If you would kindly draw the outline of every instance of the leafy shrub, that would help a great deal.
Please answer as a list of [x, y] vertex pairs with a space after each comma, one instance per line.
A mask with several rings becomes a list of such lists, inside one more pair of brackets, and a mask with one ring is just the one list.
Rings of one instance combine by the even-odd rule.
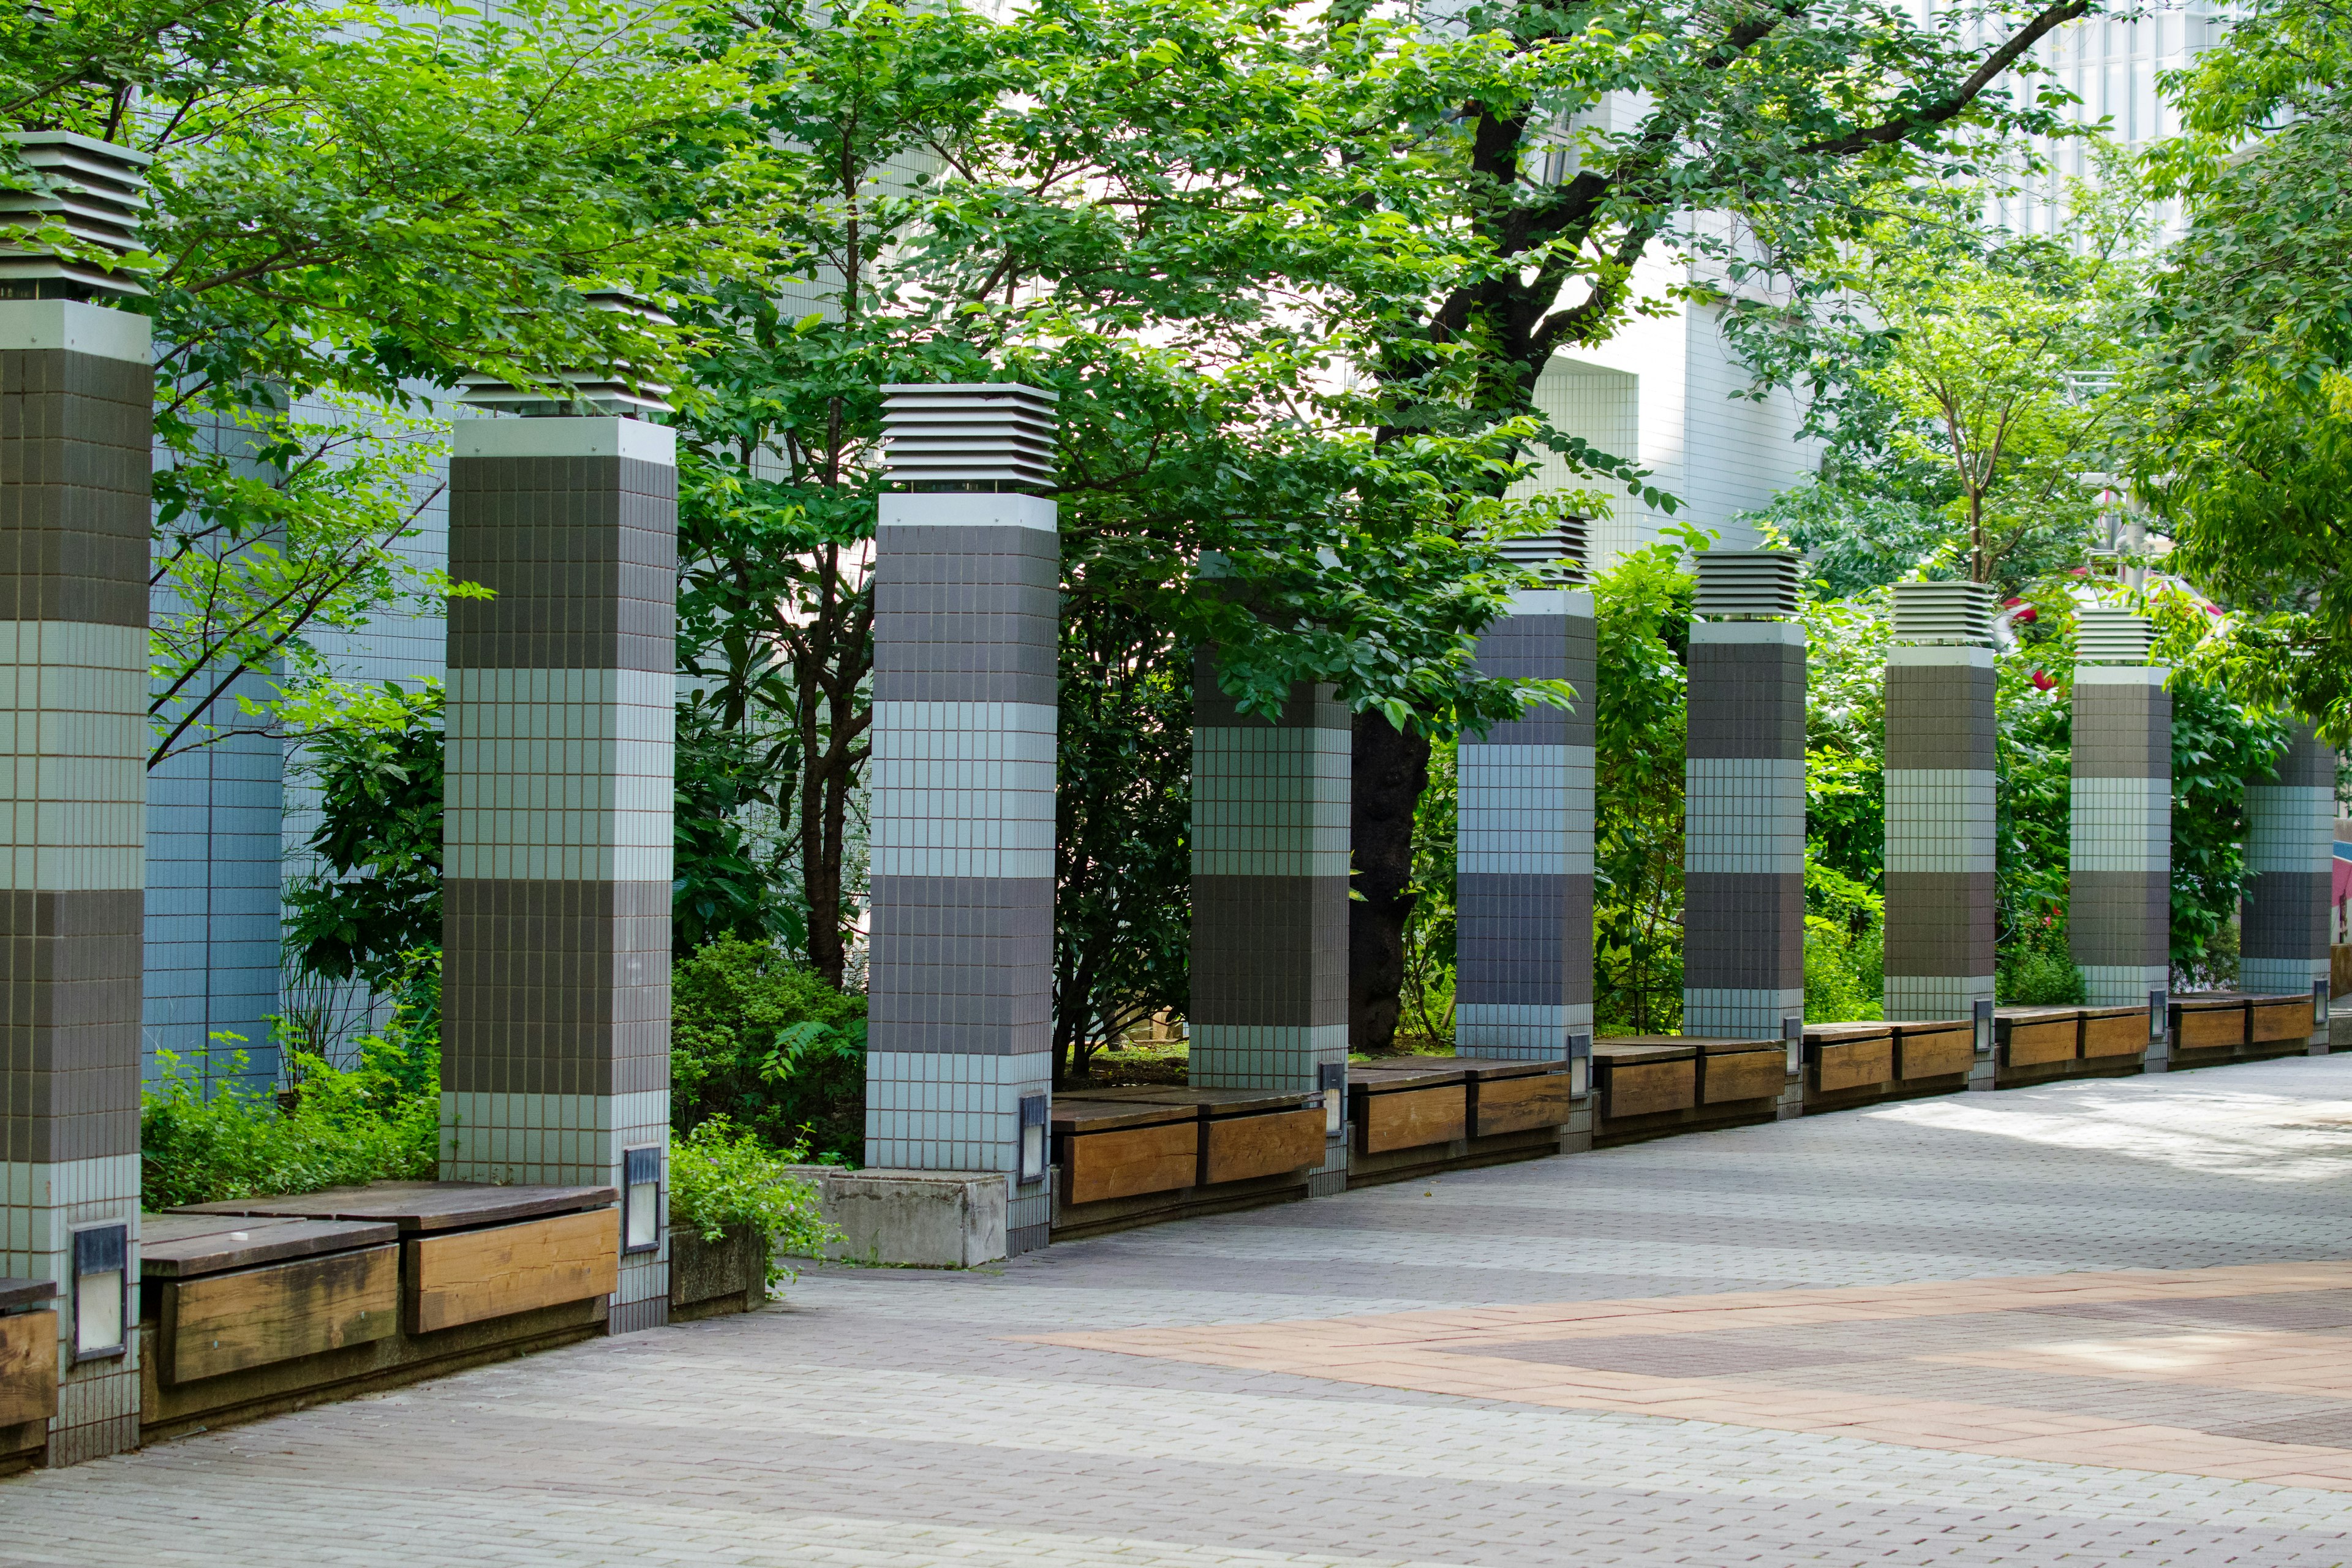
[[683, 1132], [718, 1116], [777, 1149], [806, 1142], [820, 1158], [854, 1159], [861, 1147], [864, 1129], [865, 999], [838, 991], [773, 950], [733, 937], [719, 937], [676, 964], [672, 977], [672, 1124]]
[[2051, 920], [2031, 928], [2019, 939], [2004, 944], [2000, 952], [1996, 981], [1996, 1001], [2002, 1005], [2078, 1005], [2086, 1002], [2085, 978], [2070, 955], [2066, 931], [2063, 923]]
[[[427, 1180], [436, 1172], [439, 1137], [437, 1050], [408, 1057], [383, 1036], [362, 1041], [362, 1065], [347, 1071], [306, 1053], [294, 1057], [301, 1074], [299, 1087], [273, 1096], [230, 1084], [206, 1098], [196, 1077], [171, 1052], [159, 1053], [161, 1080], [143, 1094], [142, 1118], [142, 1202], [150, 1210], [234, 1198], [288, 1195], [380, 1180]], [[403, 1087], [421, 1072], [425, 1087], [413, 1091]]]
[[388, 683], [359, 704], [362, 721], [326, 729], [310, 742], [301, 764], [318, 781], [321, 822], [307, 843], [332, 873], [300, 877], [287, 886], [287, 943], [306, 973], [330, 980], [359, 979], [383, 994], [408, 982], [417, 951], [437, 947], [442, 932], [442, 870], [444, 787], [443, 692], [437, 682], [410, 693]]
[[706, 1242], [717, 1243], [730, 1230], [749, 1226], [761, 1236], [770, 1289], [797, 1272], [778, 1256], [780, 1251], [800, 1257], [820, 1256], [840, 1233], [823, 1220], [815, 1184], [791, 1169], [808, 1161], [808, 1146], [797, 1143], [780, 1152], [767, 1148], [754, 1133], [738, 1131], [725, 1116], [713, 1116], [671, 1143], [669, 1178], [669, 1215], [672, 1227], [694, 1230]]

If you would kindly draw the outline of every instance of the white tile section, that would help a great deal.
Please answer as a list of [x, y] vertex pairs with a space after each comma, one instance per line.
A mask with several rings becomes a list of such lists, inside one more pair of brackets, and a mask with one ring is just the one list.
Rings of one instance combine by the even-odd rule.
[[1595, 754], [1592, 748], [1560, 745], [1498, 745], [1465, 742], [1459, 749], [1456, 869], [1459, 873], [1591, 875], [1593, 868], [1593, 801]]
[[2075, 871], [2102, 872], [2163, 871], [2169, 867], [2171, 790], [2169, 779], [2076, 778], [2071, 780], [2071, 868]]
[[1961, 977], [1886, 975], [1884, 980], [1883, 1001], [1885, 1018], [1900, 1022], [1932, 1022], [1973, 1017], [1975, 1002], [1995, 998], [1995, 979], [1991, 975]]
[[1454, 1014], [1454, 1037], [1457, 1055], [1490, 1059], [1547, 1060], [1561, 1058], [1565, 1051], [1565, 1036], [1572, 1029], [1590, 1030], [1593, 1023], [1591, 1004], [1560, 1005], [1456, 1003]]
[[1034, 1052], [1010, 1055], [874, 1051], [867, 1058], [866, 1164], [879, 1168], [1015, 1172], [1018, 1160], [1020, 1100], [1030, 1094], [1049, 1093], [1053, 1072], [1051, 1053]]
[[453, 456], [457, 458], [623, 458], [675, 467], [677, 433], [667, 426], [618, 417], [552, 416], [490, 419], [458, 418], [453, 422]]
[[147, 724], [148, 651], [144, 629], [76, 622], [0, 621], [0, 886], [11, 890], [135, 889], [145, 886]]
[[2133, 666], [2078, 665], [2074, 668], [2074, 680], [2076, 685], [2106, 685], [2148, 687], [2162, 687], [2169, 672], [2168, 666]]
[[2266, 958], [2241, 956], [2238, 989], [2252, 994], [2280, 995], [2308, 993], [2314, 984], [2331, 981], [2331, 964], [2326, 956], [2311, 959]]
[[871, 779], [872, 870], [874, 875], [999, 878], [1050, 878], [1053, 874], [1056, 709], [1048, 705], [958, 701], [894, 701], [876, 703]]
[[2149, 992], [2169, 990], [2169, 971], [2166, 965], [2114, 965], [2088, 964], [2079, 965], [2084, 977], [2086, 1004], [2097, 1006], [2146, 1005]]
[[1703, 1037], [1780, 1039], [1783, 1019], [1803, 1016], [1803, 992], [1800, 989], [1782, 991], [1738, 988], [1685, 988], [1684, 994], [1685, 1013], [1682, 1034]]
[[1991, 648], [1965, 645], [1913, 645], [1895, 644], [1888, 648], [1889, 667], [1919, 668], [1944, 668], [1963, 667], [1982, 669], [1993, 668], [1993, 654]]
[[1197, 727], [1194, 736], [1192, 866], [1193, 875], [1346, 877], [1349, 868], [1351, 735], [1346, 728]]
[[2333, 789], [2326, 786], [2256, 785], [2247, 790], [2248, 834], [2245, 849], [2247, 868], [2252, 872], [2318, 873], [2331, 870], [2333, 856], [2335, 802]]
[[619, 1184], [622, 1148], [667, 1141], [670, 1092], [661, 1089], [618, 1095], [442, 1092], [442, 1180], [560, 1184]]
[[1991, 873], [1995, 868], [1995, 776], [1990, 770], [1889, 770], [1885, 773], [1885, 869], [1891, 872]]
[[1011, 493], [888, 493], [880, 498], [879, 526], [971, 527], [1023, 527], [1050, 533], [1057, 531], [1057, 505], [1051, 498]]
[[62, 300], [0, 300], [0, 351], [65, 351], [142, 364], [152, 363], [150, 319], [132, 311]]
[[1690, 627], [1690, 641], [1695, 644], [1745, 645], [1773, 645], [1803, 647], [1806, 644], [1806, 630], [1800, 622], [1781, 620], [1694, 621]]
[[1685, 762], [1685, 871], [1697, 873], [1801, 874], [1803, 870], [1805, 796], [1804, 763], [1795, 759], [1696, 758]]
[[1347, 1027], [1344, 1024], [1311, 1026], [1212, 1024], [1191, 1024], [1190, 1076], [1193, 1085], [1304, 1091], [1318, 1089], [1317, 1069], [1320, 1064], [1345, 1062], [1348, 1053]]
[[668, 881], [672, 877], [675, 679], [663, 673], [626, 669], [457, 669], [448, 674], [448, 804], [444, 839], [450, 876], [479, 879]]
[[[130, 1237], [126, 1321], [135, 1321], [138, 1301], [141, 1163], [136, 1153], [49, 1163], [0, 1161], [0, 1276], [50, 1279], [57, 1287], [56, 1303], [60, 1313], [71, 1313], [70, 1235], [79, 1226], [111, 1222], [126, 1224]], [[70, 1462], [136, 1446], [135, 1417], [141, 1404], [138, 1339], [134, 1331], [124, 1355], [72, 1364], [61, 1320], [59, 1412], [50, 1427], [61, 1457]]]

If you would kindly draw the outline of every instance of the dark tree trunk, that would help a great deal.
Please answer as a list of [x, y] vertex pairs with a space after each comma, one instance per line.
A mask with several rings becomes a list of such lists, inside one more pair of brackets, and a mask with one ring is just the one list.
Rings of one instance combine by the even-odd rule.
[[1404, 974], [1404, 929], [1412, 909], [1412, 830], [1415, 809], [1429, 775], [1430, 742], [1425, 734], [1401, 732], [1378, 712], [1362, 712], [1354, 720], [1351, 829], [1354, 873], [1349, 905], [1349, 1024], [1350, 1049], [1382, 1053], [1393, 1047]]

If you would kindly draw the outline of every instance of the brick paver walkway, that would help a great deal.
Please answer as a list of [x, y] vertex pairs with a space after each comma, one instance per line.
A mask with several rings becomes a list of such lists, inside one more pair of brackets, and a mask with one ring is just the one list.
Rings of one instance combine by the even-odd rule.
[[0, 1564], [783, 1563], [1018, 1565], [1729, 1564], [2352, 1564], [2352, 1056], [1935, 1100], [1482, 1172], [1066, 1246], [982, 1275], [836, 1270], [806, 1279], [768, 1312], [594, 1343], [418, 1387], [0, 1484]]

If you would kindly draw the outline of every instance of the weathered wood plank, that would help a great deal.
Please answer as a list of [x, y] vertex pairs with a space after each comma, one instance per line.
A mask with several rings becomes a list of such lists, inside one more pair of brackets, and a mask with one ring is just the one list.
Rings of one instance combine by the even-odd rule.
[[35, 1421], [46, 1423], [58, 1413], [58, 1312], [45, 1308], [0, 1318], [0, 1428]]
[[1533, 1076], [1483, 1079], [1477, 1084], [1475, 1120], [1475, 1135], [1481, 1137], [1567, 1124], [1571, 1115], [1570, 1075], [1561, 1072]]
[[[2071, 1015], [2065, 1018], [2010, 1025], [2006, 1046], [2009, 1064], [2013, 1067], [2035, 1066], [2076, 1059], [2082, 1020]], [[2137, 1028], [2139, 1020], [2131, 1020]]]
[[1364, 1147], [1369, 1153], [1449, 1142], [1467, 1136], [1467, 1087], [1458, 1082], [1435, 1088], [1368, 1094], [1362, 1098]]
[[1889, 1037], [1823, 1045], [1818, 1048], [1817, 1086], [1822, 1093], [1881, 1085], [1892, 1080], [1894, 1074], [1894, 1041]]
[[1326, 1114], [1320, 1108], [1212, 1119], [1205, 1129], [1206, 1163], [1200, 1178], [1203, 1184], [1229, 1183], [1288, 1173], [1322, 1163], [1326, 1150]]
[[2181, 1048], [2209, 1048], [2237, 1046], [2246, 1043], [2246, 1008], [2242, 1004], [2211, 1008], [2182, 1008], [2179, 1015], [2179, 1044]]
[[1602, 1078], [1603, 1119], [1611, 1120], [1693, 1108], [1696, 1104], [1696, 1064], [1695, 1057], [1674, 1060], [1639, 1063], [1612, 1062]]
[[2306, 1039], [2315, 1032], [2311, 1003], [2304, 999], [2291, 1002], [2256, 1005], [2250, 1008], [2249, 1042], [2258, 1044]]
[[614, 1203], [616, 1194], [610, 1186], [574, 1187], [451, 1182], [384, 1182], [286, 1197], [243, 1199], [185, 1206], [173, 1212], [187, 1214], [242, 1215], [390, 1222], [409, 1232], [427, 1232], [496, 1224], [543, 1215], [593, 1210]]
[[2084, 1018], [2081, 1027], [2081, 1048], [2084, 1058], [2106, 1058], [2144, 1053], [2149, 1045], [2147, 1014], [2135, 1012], [2125, 1016]]
[[1971, 1069], [1974, 1059], [1974, 1033], [1972, 1026], [1958, 1028], [1918, 1033], [1904, 1032], [1897, 1037], [1899, 1077], [1905, 1080], [1964, 1074]]
[[399, 1248], [387, 1244], [362, 1249], [166, 1282], [161, 1288], [158, 1342], [164, 1382], [179, 1384], [394, 1336], [399, 1324]]
[[1784, 1089], [1788, 1077], [1785, 1048], [1706, 1055], [1701, 1078], [1701, 1104], [1715, 1104], [1779, 1096]]
[[423, 1333], [608, 1293], [617, 1287], [619, 1211], [609, 1208], [583, 1214], [565, 1215], [471, 1232], [422, 1237], [404, 1242], [404, 1274], [411, 1331]]
[[398, 1239], [398, 1228], [388, 1223], [163, 1214], [142, 1215], [141, 1248], [142, 1277], [154, 1279], [184, 1279], [316, 1255], [393, 1243]]
[[1064, 1146], [1067, 1170], [1067, 1201], [1075, 1205], [1150, 1193], [1179, 1190], [1194, 1184], [1197, 1177], [1199, 1131], [1195, 1120], [1071, 1135]]

